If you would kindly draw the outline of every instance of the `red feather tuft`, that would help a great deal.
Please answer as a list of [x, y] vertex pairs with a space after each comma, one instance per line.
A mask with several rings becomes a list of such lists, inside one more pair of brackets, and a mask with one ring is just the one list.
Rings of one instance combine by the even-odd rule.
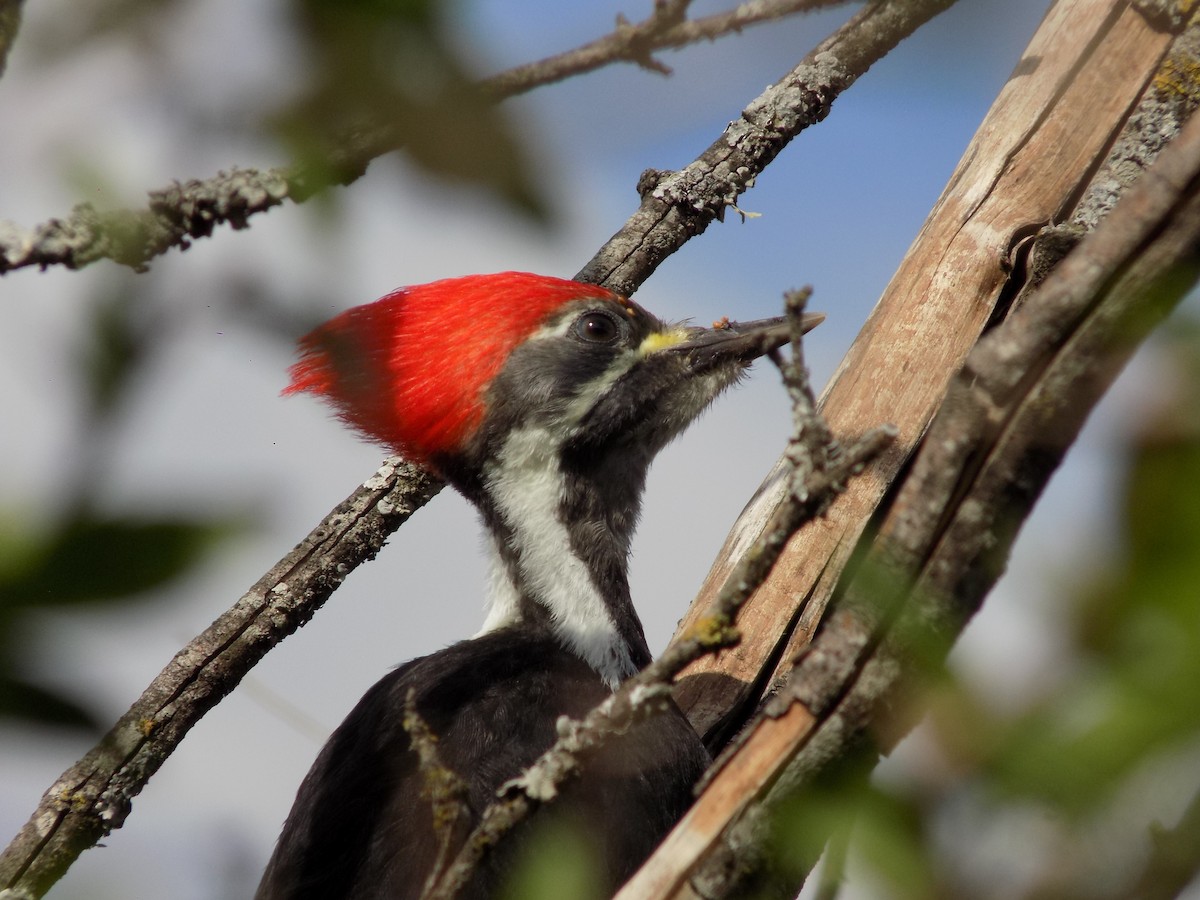
[[611, 299], [614, 295], [601, 287], [528, 273], [508, 272], [455, 278], [397, 290], [373, 303], [353, 308], [323, 324], [300, 340], [301, 359], [289, 369], [292, 381], [283, 394], [308, 391], [327, 399], [346, 423], [414, 461], [427, 463], [433, 455], [461, 447], [484, 418], [483, 391], [503, 366], [512, 350], [563, 304], [584, 298]]

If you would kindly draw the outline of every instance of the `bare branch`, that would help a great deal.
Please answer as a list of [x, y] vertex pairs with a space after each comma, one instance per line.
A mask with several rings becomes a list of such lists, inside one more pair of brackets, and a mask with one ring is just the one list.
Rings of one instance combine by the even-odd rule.
[[[1020, 285], [1025, 266], [1012, 263], [1014, 247], [1043, 224], [1066, 219], [1169, 47], [1173, 36], [1160, 32], [1122, 0], [1061, 0], [1053, 6], [962, 157], [945, 190], [823, 396], [822, 409], [835, 434], [854, 434], [884, 420], [896, 423], [900, 438], [866, 477], [857, 480], [805, 542], [790, 546], [774, 577], [755, 596], [744, 614], [752, 636], [729, 661], [701, 660], [681, 677], [676, 699], [707, 742], [716, 749], [754, 713], [762, 685], [777, 683], [791, 667], [785, 663], [772, 674], [760, 671], [777, 660], [789, 660], [807, 644], [824, 618], [825, 607], [868, 525], [944, 399], [947, 386], [986, 327], [1003, 316]], [[724, 581], [741, 547], [753, 542], [782, 490], [777, 470], [771, 474], [730, 534], [681, 630], [702, 614]], [[705, 677], [719, 668], [722, 678]]]
[[799, 132], [825, 118], [834, 100], [877, 61], [921, 25], [953, 4], [954, 0], [906, 0], [902, 2], [869, 3], [812, 51], [791, 71], [752, 101], [699, 158], [678, 172], [666, 173], [647, 170], [638, 186], [643, 198], [639, 209], [576, 276], [579, 280], [604, 284], [621, 293], [632, 294], [666, 257], [719, 218]]
[[1024, 282], [1012, 305], [1017, 309], [1071, 249], [1110, 212], [1123, 192], [1142, 175], [1168, 142], [1175, 138], [1200, 101], [1200, 14], [1193, 13], [1189, 22], [1176, 39], [1091, 181], [1068, 221], [1046, 225], [1014, 245], [1011, 260]]
[[440, 484], [418, 468], [393, 457], [354, 495], [334, 509], [311, 533], [207, 629], [182, 649], [99, 743], [46, 791], [36, 811], [0, 857], [0, 890], [9, 889], [29, 897], [41, 896], [67, 869], [79, 854], [121, 825], [129, 811], [131, 802], [195, 723], [218, 703], [268, 650], [307, 621], [354, 568], [377, 553], [388, 536], [440, 489]]
[[486, 79], [481, 85], [486, 92], [498, 97], [507, 97], [550, 83], [595, 70], [615, 62], [630, 62], [665, 75], [670, 75], [670, 69], [653, 58], [652, 52], [663, 49], [676, 49], [703, 40], [711, 40], [750, 26], [792, 15], [846, 4], [849, 0], [760, 0], [742, 3], [732, 10], [689, 21], [683, 18], [687, 3], [666, 3], [659, 1], [649, 17], [635, 25], [619, 17], [617, 27], [612, 33], [573, 50], [535, 62], [516, 67]]
[[147, 209], [100, 212], [90, 203], [77, 204], [65, 219], [52, 219], [28, 232], [11, 223], [0, 221], [0, 275], [27, 266], [80, 268], [104, 258], [143, 272], [149, 261], [173, 248], [187, 249], [194, 239], [210, 236], [217, 226], [229, 223], [235, 230], [249, 227], [249, 218], [290, 200], [298, 203], [334, 184], [348, 185], [363, 174], [370, 160], [397, 146], [384, 129], [373, 132], [361, 131], [349, 137], [317, 167], [300, 166], [262, 171], [250, 168], [229, 170], [204, 181], [194, 179], [149, 192]]
[[423, 784], [423, 795], [427, 797], [431, 805], [433, 831], [438, 845], [437, 857], [426, 881], [426, 890], [436, 883], [452, 860], [451, 852], [462, 840], [470, 826], [470, 810], [467, 800], [467, 785], [456, 773], [442, 762], [437, 750], [437, 738], [416, 709], [415, 689], [410, 688], [405, 700], [403, 726], [418, 757], [418, 762]]
[[[331, 186], [350, 184], [363, 174], [371, 160], [399, 147], [402, 142], [391, 129], [380, 124], [343, 135], [322, 166], [231, 170], [205, 180], [191, 180], [150, 192], [147, 209], [100, 212], [88, 202], [77, 205], [66, 218], [55, 218], [30, 230], [0, 221], [0, 274], [27, 266], [81, 268], [102, 258], [142, 271], [152, 259], [174, 248], [187, 249], [193, 240], [210, 236], [216, 227], [227, 223], [236, 229], [248, 227], [250, 217], [290, 200], [298, 203]], [[486, 98], [499, 101], [553, 81], [618, 61], [636, 61], [649, 68], [664, 70], [649, 54], [660, 47], [674, 47], [735, 32], [748, 25], [808, 9], [834, 5], [835, 0], [788, 0], [743, 4], [732, 11], [689, 23], [684, 19], [687, 3], [659, 0], [651, 17], [638, 25], [621, 25], [606, 38], [546, 61], [520, 66], [486, 80], [477, 87]], [[11, 21], [14, 34], [20, 5], [13, 0], [0, 0], [0, 74], [3, 67], [6, 25]]]
[[31, 265], [48, 266], [59, 263], [75, 270], [104, 257], [142, 272], [149, 260], [173, 247], [188, 248], [192, 239], [210, 235], [216, 226], [229, 222], [235, 229], [247, 227], [250, 216], [278, 205], [292, 194], [292, 186], [283, 172], [246, 169], [220, 173], [207, 181], [191, 181], [150, 193], [149, 208], [139, 211], [126, 210], [101, 213], [89, 203], [78, 204], [66, 219], [53, 219], [27, 234], [10, 223], [0, 223], [0, 273]]
[[[967, 361], [895, 506], [895, 532], [883, 531], [908, 560], [928, 555], [915, 595], [923, 601], [922, 614], [953, 617], [956, 632], [975, 610], [1000, 571], [995, 555], [1005, 558], [1015, 531], [1082, 426], [1087, 415], [1135, 349], [1196, 281], [1200, 246], [1200, 118], [1194, 118], [1148, 171], [1123, 197], [1111, 215], [1063, 261], [1028, 304], [982, 340]], [[935, 528], [930, 519], [930, 505], [964, 494], [952, 519]], [[949, 469], [960, 473], [956, 485], [947, 483]], [[953, 607], [936, 606], [950, 599]]]
[[[746, 842], [760, 838], [747, 814], [763, 797], [779, 796], [849, 750], [898, 678], [907, 658], [876, 646], [915, 574], [895, 576], [880, 555], [858, 570], [850, 598], [831, 618], [822, 613], [862, 532], [941, 401], [958, 352], [964, 356], [1008, 290], [1015, 294], [1023, 272], [1007, 265], [1010, 240], [1024, 224], [1069, 215], [1068, 200], [1079, 193], [1171, 41], [1122, 4], [1106, 4], [1107, 15], [1089, 2], [1062, 2], [1054, 7], [1026, 52], [1037, 70], [1022, 63], [981, 127], [950, 184], [824, 398], [826, 415], [840, 433], [886, 409], [901, 419], [901, 441], [842, 496], [803, 542], [794, 542], [743, 613], [744, 627], [757, 641], [721, 667], [720, 696], [691, 674], [712, 666], [706, 658], [682, 675], [676, 697], [700, 730], [714, 738], [743, 721], [735, 715], [753, 683], [766, 681], [760, 667], [781, 651], [779, 635], [800, 621], [784, 653], [786, 674], [796, 659], [796, 678], [719, 763], [701, 799], [628, 886], [622, 897], [685, 897], [692, 879], [702, 880], [706, 898], [732, 889], [734, 871], [720, 864], [732, 858], [745, 862]], [[753, 517], [770, 513], [780, 479], [773, 472], [747, 522], [736, 525], [726, 547], [744, 547], [762, 528]], [[952, 513], [941, 503], [915, 491], [910, 504], [945, 527]], [[975, 568], [960, 576], [962, 589], [977, 588], [995, 558], [975, 558]], [[896, 638], [929, 633], [930, 616], [916, 616]], [[944, 461], [928, 470], [961, 487], [963, 475]], [[680, 630], [705, 616], [704, 591]], [[729, 567], [718, 560], [708, 585], [723, 583]], [[981, 502], [959, 508], [967, 525]], [[938, 572], [949, 563], [940, 555], [925, 571]], [[946, 442], [935, 436], [924, 442], [925, 452]], [[1106, 111], [1101, 113], [1096, 99], [1103, 94]]]
[[1200, 102], [1200, 78], [1196, 75], [1200, 64], [1200, 13], [1194, 13], [1173, 44], [1093, 179], [1084, 197], [1074, 211], [1071, 221], [1091, 230], [1112, 210], [1123, 191], [1135, 182], [1152, 163], [1165, 146], [1176, 137]]

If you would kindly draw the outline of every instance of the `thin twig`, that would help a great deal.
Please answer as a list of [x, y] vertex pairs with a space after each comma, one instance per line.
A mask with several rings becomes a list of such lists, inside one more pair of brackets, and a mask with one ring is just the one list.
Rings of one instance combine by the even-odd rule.
[[615, 62], [629, 62], [668, 76], [672, 71], [651, 55], [654, 51], [679, 48], [704, 40], [711, 41], [732, 32], [740, 33], [746, 27], [796, 14], [847, 4], [850, 0], [760, 0], [741, 3], [734, 9], [694, 20], [683, 19], [683, 8], [689, 4], [656, 2], [653, 13], [641, 22], [630, 23], [620, 16], [616, 29], [611, 33], [575, 49], [535, 62], [515, 67], [484, 80], [481, 87], [495, 97], [506, 97], [594, 70]]
[[422, 780], [423, 794], [431, 804], [432, 826], [438, 849], [434, 864], [426, 881], [427, 889], [438, 880], [452, 859], [451, 854], [470, 827], [470, 808], [467, 801], [468, 787], [460, 776], [443, 763], [437, 750], [438, 739], [416, 709], [415, 689], [410, 688], [405, 698], [403, 726], [418, 757], [418, 765]]
[[[363, 174], [372, 160], [400, 146], [391, 128], [378, 124], [343, 135], [320, 167], [295, 166], [269, 169], [237, 168], [203, 180], [192, 179], [149, 192], [147, 208], [99, 211], [90, 203], [77, 204], [66, 217], [52, 219], [29, 230], [0, 220], [0, 275], [22, 267], [61, 265], [76, 270], [104, 258], [140, 271], [154, 258], [174, 248], [186, 249], [193, 240], [210, 236], [216, 227], [227, 223], [236, 229], [248, 227], [249, 219], [289, 200], [298, 203], [331, 186], [350, 184]], [[620, 61], [635, 60], [650, 68], [663, 69], [649, 54], [660, 47], [676, 47], [738, 31], [748, 25], [811, 8], [832, 5], [833, 0], [779, 0], [769, 3], [743, 4], [732, 11], [692, 22], [683, 21], [686, 2], [658, 2], [651, 17], [638, 25], [621, 24], [605, 38], [544, 61], [520, 66], [489, 78], [476, 86], [486, 99], [500, 101], [545, 84]], [[7, 21], [2, 14], [12, 6], [12, 0], [0, 2], [0, 27]]]

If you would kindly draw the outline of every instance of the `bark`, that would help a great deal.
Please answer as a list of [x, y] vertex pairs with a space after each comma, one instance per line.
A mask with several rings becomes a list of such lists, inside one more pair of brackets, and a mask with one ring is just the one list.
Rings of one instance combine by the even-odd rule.
[[700, 40], [713, 40], [728, 33], [800, 12], [808, 12], [847, 4], [850, 0], [762, 0], [740, 4], [732, 10], [689, 21], [685, 16], [690, 0], [657, 0], [651, 15], [641, 22], [632, 25], [618, 14], [617, 27], [612, 33], [571, 51], [509, 70], [486, 80], [482, 85], [489, 94], [504, 96], [595, 70], [614, 61], [630, 62], [664, 75], [670, 75], [672, 70], [652, 55], [655, 51], [682, 47]]
[[[948, 185], [823, 396], [821, 408], [835, 433], [849, 435], [887, 421], [898, 427], [898, 440], [880, 462], [789, 548], [773, 577], [747, 606], [743, 622], [749, 639], [717, 663], [702, 659], [683, 675], [679, 703], [715, 750], [751, 716], [765, 687], [782, 674], [776, 661], [789, 659], [810, 642], [842, 573], [898, 474], [911, 456], [944, 397], [948, 383], [986, 327], [1003, 316], [1021, 284], [1014, 280], [1014, 251], [1043, 225], [1065, 219], [1164, 56], [1171, 39], [1122, 0], [1074, 0], [1054, 4], [966, 151]], [[734, 526], [697, 599], [679, 629], [686, 629], [721, 585], [743, 548], [754, 540], [779, 495], [779, 483], [772, 474]]]
[[[753, 878], [789, 896], [798, 885], [777, 873], [763, 880], [764, 811], [791, 797], [835, 760], [845, 760], [874, 735], [885, 751], [910, 723], [892, 720], [897, 690], [939, 661], [1002, 571], [1017, 530], [1100, 396], [1135, 348], [1196, 280], [1200, 239], [1200, 122], [1191, 122], [1102, 224], [969, 353], [926, 437], [924, 421], [899, 426], [920, 452], [897, 486], [879, 485], [879, 495], [854, 522], [845, 508], [870, 479], [858, 480], [829, 513], [839, 540], [830, 542], [821, 527], [811, 528], [792, 548], [803, 561], [788, 576], [782, 560], [764, 590], [810, 607], [773, 612], [799, 624], [782, 662], [783, 686], [727, 751], [697, 804], [618, 897], [733, 897]], [[1022, 154], [1047, 140], [1040, 130], [1058, 122], [1048, 147], [1083, 162], [1103, 159], [1106, 143], [1115, 146], [1079, 209], [1096, 209], [1095, 191], [1111, 191], [1111, 161], [1128, 159], [1131, 145], [1156, 142], [1145, 111], [1161, 101], [1164, 71], [1179, 71], [1180, 60], [1193, 58], [1191, 29], [1179, 39], [1115, 143], [1116, 125], [1153, 71], [1169, 40], [1135, 9], [1118, 3], [1099, 32], [1084, 36], [1072, 28], [1096, 3], [1059, 4], [1049, 15], [1026, 56], [1062, 58], [1064, 42], [1074, 33], [1081, 58], [1049, 109], [1031, 107], [1034, 128], [988, 127], [1005, 109], [1002, 95], [896, 277], [919, 271], [915, 280], [890, 286], [873, 318], [876, 327], [916, 295], [924, 306], [937, 302], [939, 281], [952, 280], [947, 270], [932, 278], [982, 211], [991, 230], [1014, 205], [1077, 198], [1094, 164], [1077, 170], [1059, 194], [1028, 194], [1031, 168], [1021, 166]], [[995, 284], [976, 273], [963, 274], [989, 286], [989, 293], [963, 292], [935, 311], [949, 323], [962, 321], [976, 304], [999, 310], [1025, 277], [1024, 264], [1008, 273], [996, 255], [978, 254], [980, 266], [994, 265], [1012, 284]], [[992, 151], [983, 143], [1012, 133], [1019, 138], [981, 192], [969, 175]], [[921, 356], [901, 344], [889, 347], [908, 371], [920, 371], [953, 327], [924, 330], [928, 350]], [[944, 232], [939, 218], [956, 209], [961, 193], [974, 198], [967, 220], [950, 229], [950, 243], [930, 251], [923, 239]], [[824, 580], [840, 599], [811, 640], [804, 628]], [[747, 665], [751, 677], [736, 685], [711, 678], [700, 686], [736, 698], [765, 679]], [[714, 732], [736, 701], [724, 707], [692, 701], [692, 712]], [[1102, 130], [1110, 134], [1086, 155], [1067, 140]], [[842, 573], [841, 541], [855, 542], [861, 562]], [[1113, 101], [1103, 123], [1095, 122], [1102, 83]], [[827, 416], [838, 422], [837, 381], [826, 395]], [[742, 647], [770, 666], [773, 647]], [[902, 384], [892, 370], [875, 387], [885, 392]], [[891, 392], [881, 402], [903, 411], [905, 398]], [[1132, 66], [1131, 41], [1141, 48], [1142, 73]], [[859, 539], [875, 513], [877, 535]], [[839, 380], [854, 375], [852, 350]], [[1114, 67], [1124, 69], [1132, 86], [1114, 78]], [[1179, 122], [1195, 102], [1176, 107]], [[1048, 27], [1062, 36], [1048, 45]], [[1006, 184], [1010, 170], [1025, 175]]]

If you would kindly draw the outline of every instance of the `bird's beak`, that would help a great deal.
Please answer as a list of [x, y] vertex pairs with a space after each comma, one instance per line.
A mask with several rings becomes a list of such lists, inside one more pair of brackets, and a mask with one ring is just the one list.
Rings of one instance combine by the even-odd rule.
[[[669, 348], [671, 352], [684, 353], [693, 373], [698, 374], [731, 362], [748, 363], [788, 343], [791, 338], [791, 325], [785, 316], [741, 323], [723, 321], [710, 328], [689, 328], [685, 339]], [[809, 332], [825, 319], [824, 313], [804, 313], [801, 321], [803, 334]]]
[[[744, 374], [751, 361], [791, 341], [791, 326], [785, 317], [743, 323], [721, 322], [710, 328], [676, 327], [649, 335], [640, 348], [635, 362], [593, 402], [580, 420], [572, 441], [572, 452], [582, 453], [621, 439], [623, 447], [633, 442], [652, 455], [679, 433], [715, 398]], [[805, 314], [802, 320], [803, 331], [809, 331], [823, 320], [823, 314]]]

